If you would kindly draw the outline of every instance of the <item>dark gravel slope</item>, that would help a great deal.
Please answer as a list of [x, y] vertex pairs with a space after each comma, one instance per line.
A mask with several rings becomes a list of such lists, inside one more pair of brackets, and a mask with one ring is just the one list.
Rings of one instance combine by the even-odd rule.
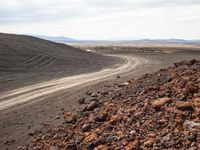
[[[84, 51], [67, 45], [52, 42], [29, 36], [22, 35], [6, 34], [0, 33], [0, 90], [5, 88], [10, 87], [27, 84], [29, 83], [33, 83], [39, 80], [54, 78], [58, 75], [63, 75], [63, 76], [92, 71], [99, 69], [111, 64], [112, 60], [111, 58]], [[23, 82], [21, 81], [23, 78]]]

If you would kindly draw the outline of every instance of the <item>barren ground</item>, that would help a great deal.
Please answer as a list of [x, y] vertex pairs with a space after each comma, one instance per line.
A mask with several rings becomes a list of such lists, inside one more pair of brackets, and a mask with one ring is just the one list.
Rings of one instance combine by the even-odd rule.
[[[116, 83], [122, 83], [132, 78], [137, 78], [141, 75], [159, 70], [161, 68], [172, 65], [174, 62], [185, 59], [200, 59], [200, 52], [180, 51], [178, 53], [148, 52], [138, 52], [118, 51], [117, 53], [112, 51], [111, 53], [121, 60], [113, 66], [108, 67], [99, 71], [87, 74], [77, 75], [70, 77], [64, 77], [55, 79], [48, 81], [45, 80], [40, 83], [6, 91], [1, 94], [1, 101], [0, 106], [1, 110], [0, 118], [1, 122], [0, 129], [1, 139], [0, 144], [2, 149], [15, 149], [19, 146], [27, 143], [32, 139], [28, 133], [40, 129], [42, 123], [59, 123], [63, 122], [62, 115], [63, 109], [66, 111], [77, 111], [81, 108], [78, 103], [79, 97], [85, 97], [88, 102], [89, 98], [85, 94], [88, 90], [93, 92], [102, 90], [114, 85]], [[116, 77], [120, 74], [120, 78]]]

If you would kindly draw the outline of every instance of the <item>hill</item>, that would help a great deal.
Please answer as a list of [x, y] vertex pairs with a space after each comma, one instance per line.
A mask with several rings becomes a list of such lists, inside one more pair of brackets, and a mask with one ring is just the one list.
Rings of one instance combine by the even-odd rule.
[[46, 79], [54, 77], [57, 77], [58, 74], [64, 76], [73, 74], [82, 73], [90, 71], [94, 71], [96, 69], [100, 69], [107, 65], [111, 65], [111, 58], [99, 55], [69, 46], [65, 44], [55, 43], [50, 41], [44, 40], [34, 37], [29, 36], [21, 35], [8, 34], [0, 33], [0, 77], [1, 75], [0, 82], [0, 89], [8, 85], [12, 82], [15, 82], [15, 86], [18, 81], [28, 84], [30, 79], [42, 79], [42, 78]]

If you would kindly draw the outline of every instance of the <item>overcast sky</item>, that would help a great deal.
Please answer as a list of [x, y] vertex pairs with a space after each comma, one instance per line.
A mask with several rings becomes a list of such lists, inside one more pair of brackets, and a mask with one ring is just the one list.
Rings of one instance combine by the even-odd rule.
[[172, 38], [195, 39], [200, 39], [200, 0], [0, 0], [0, 32], [27, 34], [34, 34], [56, 36], [65, 36], [80, 39], [118, 39], [141, 38]]

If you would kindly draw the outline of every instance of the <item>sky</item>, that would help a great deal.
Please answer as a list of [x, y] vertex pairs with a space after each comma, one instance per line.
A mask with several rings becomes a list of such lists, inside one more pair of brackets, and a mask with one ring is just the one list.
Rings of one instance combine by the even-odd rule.
[[200, 39], [200, 0], [0, 0], [0, 32], [9, 33], [56, 36], [65, 36], [77, 39], [103, 40], [120, 39], [142, 39], [146, 38], [157, 39], [178, 38], [183, 39]]

